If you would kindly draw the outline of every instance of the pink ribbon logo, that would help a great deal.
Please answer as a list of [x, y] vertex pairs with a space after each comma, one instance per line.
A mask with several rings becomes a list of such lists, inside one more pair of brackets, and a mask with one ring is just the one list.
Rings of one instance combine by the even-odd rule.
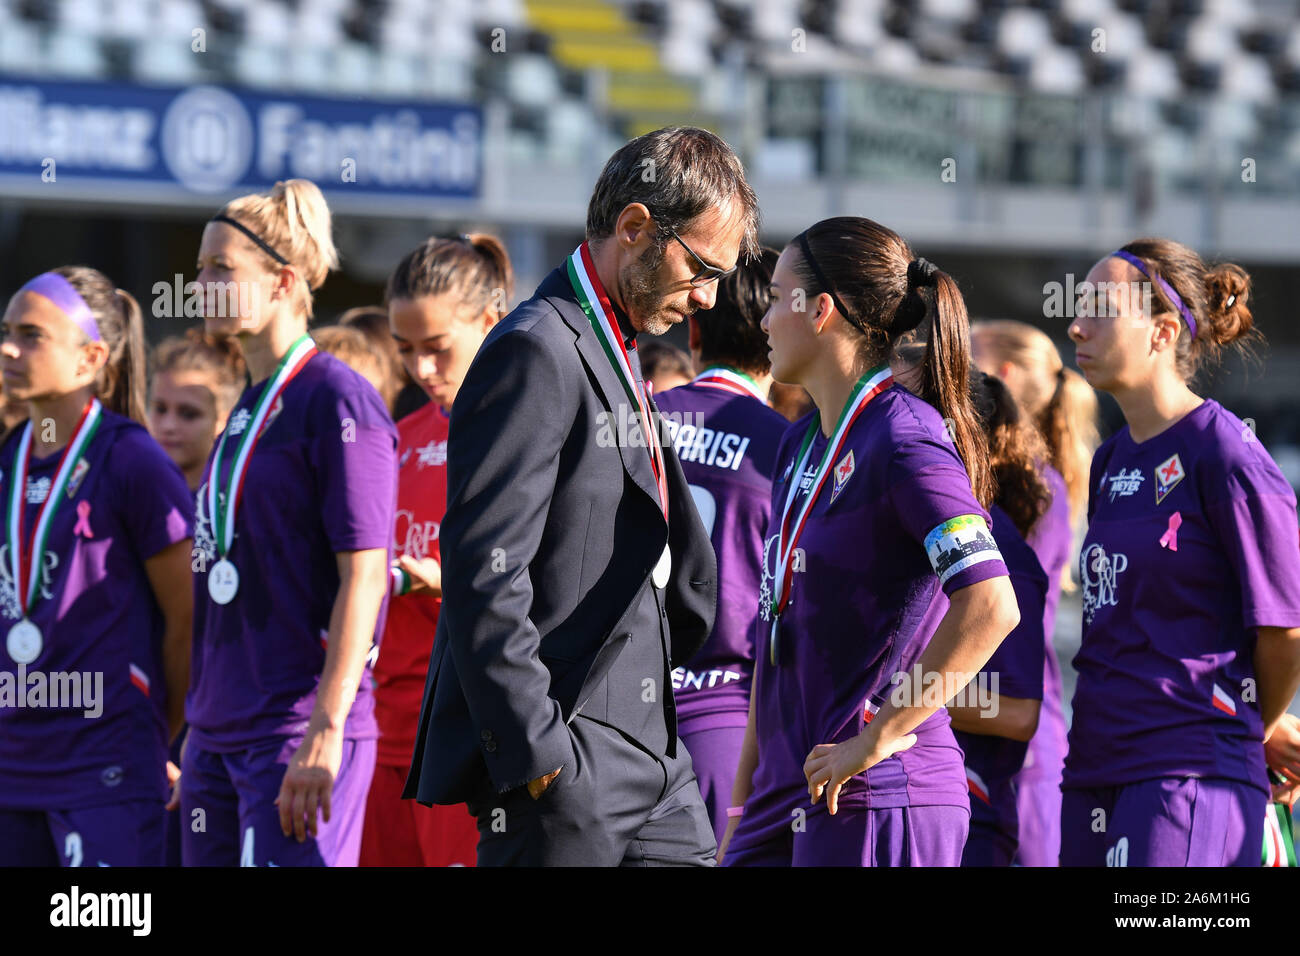
[[93, 532], [89, 523], [89, 518], [91, 511], [91, 503], [85, 499], [77, 503], [76, 511], [78, 516], [78, 520], [74, 527], [73, 531], [74, 535], [83, 534], [88, 539], [93, 538]]
[[1177, 532], [1182, 523], [1181, 512], [1174, 512], [1169, 519], [1168, 528], [1159, 540], [1160, 546], [1176, 552], [1178, 550], [1177, 543]]

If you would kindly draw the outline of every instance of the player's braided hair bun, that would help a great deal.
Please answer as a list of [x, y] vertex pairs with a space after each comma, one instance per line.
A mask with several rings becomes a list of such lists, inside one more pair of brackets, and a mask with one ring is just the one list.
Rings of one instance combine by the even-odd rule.
[[[1253, 354], [1252, 344], [1263, 339], [1254, 325], [1249, 307], [1250, 277], [1240, 266], [1228, 262], [1209, 267], [1194, 250], [1178, 242], [1161, 238], [1143, 238], [1126, 244], [1122, 250], [1139, 258], [1169, 283], [1195, 318], [1198, 332], [1193, 339], [1185, 325], [1175, 346], [1176, 369], [1185, 380], [1191, 380], [1202, 366], [1218, 364], [1225, 347], [1231, 346], [1249, 357]], [[1153, 311], [1178, 313], [1157, 283], [1152, 283]]]
[[1249, 275], [1240, 267], [1230, 262], [1208, 269], [1205, 280], [1208, 328], [1207, 333], [1217, 346], [1226, 346], [1250, 334], [1254, 326], [1248, 303], [1251, 284]]

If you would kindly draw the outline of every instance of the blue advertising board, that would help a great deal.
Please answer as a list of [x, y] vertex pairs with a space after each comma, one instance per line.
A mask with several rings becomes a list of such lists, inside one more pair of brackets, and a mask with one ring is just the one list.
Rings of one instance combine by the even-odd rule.
[[278, 180], [300, 177], [314, 180], [322, 189], [372, 197], [474, 199], [480, 195], [483, 133], [482, 111], [475, 105], [332, 98], [208, 86], [172, 88], [115, 83], [33, 80], [0, 76], [0, 191], [19, 180], [94, 184], [97, 192], [110, 192], [116, 183], [138, 195], [140, 187], [156, 186], [201, 195], [266, 188]]

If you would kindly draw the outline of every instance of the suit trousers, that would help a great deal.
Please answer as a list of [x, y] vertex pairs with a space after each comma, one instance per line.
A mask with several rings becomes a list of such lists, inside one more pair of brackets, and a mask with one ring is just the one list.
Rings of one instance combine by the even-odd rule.
[[536, 800], [525, 785], [497, 795], [488, 781], [468, 806], [479, 827], [477, 866], [713, 866], [717, 852], [713, 829], [685, 746], [678, 742], [676, 758], [653, 753], [612, 725], [578, 714], [568, 725], [575, 758]]

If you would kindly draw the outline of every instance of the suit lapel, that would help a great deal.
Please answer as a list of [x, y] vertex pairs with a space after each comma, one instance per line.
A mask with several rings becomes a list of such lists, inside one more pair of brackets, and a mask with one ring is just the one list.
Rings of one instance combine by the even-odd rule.
[[[639, 437], [659, 441], [658, 430], [652, 421], [652, 435], [645, 437], [640, 428], [638, 411], [627, 395], [586, 314], [576, 300], [566, 272], [561, 268], [552, 272], [539, 288], [538, 293], [550, 300], [575, 335], [577, 350], [607, 411], [606, 423], [593, 437], [602, 442], [612, 442], [618, 450], [625, 471], [658, 509], [659, 499], [649, 449], [641, 443], [634, 443]], [[657, 409], [651, 401], [652, 418], [657, 418]], [[661, 444], [665, 458], [672, 452]]]

